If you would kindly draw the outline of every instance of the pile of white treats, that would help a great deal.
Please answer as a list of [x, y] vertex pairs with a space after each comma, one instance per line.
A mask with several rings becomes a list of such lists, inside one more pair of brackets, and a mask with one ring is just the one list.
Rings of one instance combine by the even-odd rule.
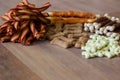
[[[115, 27], [114, 25], [102, 26], [101, 28], [101, 24], [96, 22], [93, 23], [85, 23], [84, 26], [84, 31], [87, 31], [98, 34], [105, 35], [108, 37], [111, 37], [117, 40], [120, 40], [120, 34], [115, 32], [114, 33]], [[107, 14], [103, 14], [105, 15], [102, 17], [106, 17], [112, 21], [117, 23], [120, 24], [120, 19], [115, 17], [111, 17]], [[96, 15], [98, 19], [99, 17], [100, 19], [100, 15]]]
[[85, 57], [85, 58], [100, 57], [104, 57], [111, 58], [111, 57], [119, 55], [120, 51], [120, 47], [118, 43], [118, 41], [113, 38], [108, 37], [110, 38], [107, 37], [95, 34], [93, 35], [91, 35], [89, 40], [87, 41], [86, 46], [82, 47], [81, 49], [83, 50], [82, 55], [86, 56]]

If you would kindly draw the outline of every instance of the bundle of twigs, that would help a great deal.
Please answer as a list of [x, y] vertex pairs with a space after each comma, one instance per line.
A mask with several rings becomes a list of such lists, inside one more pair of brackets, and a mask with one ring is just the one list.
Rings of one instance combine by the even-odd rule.
[[6, 22], [4, 23], [0, 26], [0, 41], [2, 42], [6, 42], [10, 41], [13, 42], [17, 42], [21, 43], [25, 45], [27, 45], [31, 44], [32, 41], [37, 40], [42, 38], [46, 32], [45, 27], [47, 26], [45, 25], [49, 23], [49, 20], [45, 18], [45, 17], [42, 13], [42, 11], [46, 10], [50, 5], [50, 3], [49, 2], [43, 5], [42, 7], [38, 8], [35, 7], [35, 4], [32, 4], [27, 1], [28, 0], [23, 0], [23, 1], [16, 6], [16, 7], [11, 9], [6, 13], [2, 16], [2, 19]]

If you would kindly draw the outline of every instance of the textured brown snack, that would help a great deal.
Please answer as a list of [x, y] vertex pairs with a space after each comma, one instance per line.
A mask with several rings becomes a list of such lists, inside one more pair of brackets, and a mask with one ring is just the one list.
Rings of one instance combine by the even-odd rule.
[[27, 26], [25, 29], [24, 28], [22, 32], [19, 40], [21, 41], [25, 38], [26, 38], [29, 31], [29, 28]]
[[69, 43], [70, 47], [71, 46], [73, 41], [74, 41], [74, 39], [70, 39], [64, 36], [59, 36], [58, 39], [59, 39], [68, 43]]
[[20, 14], [25, 14], [32, 15], [36, 15], [38, 14], [28, 9], [22, 9], [17, 11], [19, 15]]
[[114, 28], [120, 29], [120, 23], [117, 23], [112, 25], [116, 27]]
[[49, 25], [50, 21], [41, 14], [42, 15], [37, 18], [39, 19], [44, 23], [48, 23]]
[[70, 24], [81, 23], [90, 22], [94, 22], [96, 19], [83, 18], [79, 18], [69, 17], [65, 18], [67, 17], [45, 17], [51, 21], [51, 23], [59, 23]]
[[61, 32], [58, 33], [53, 35], [50, 35], [49, 38], [51, 40], [57, 37], [64, 36], [65, 34]]
[[1, 38], [0, 39], [1, 42], [6, 42], [10, 41], [10, 36], [5, 36]]
[[77, 30], [78, 29], [83, 30], [83, 25], [81, 23], [77, 23], [75, 24], [65, 24], [64, 26], [64, 30]]
[[[29, 21], [23, 21], [25, 22], [21, 22], [21, 26], [20, 28], [22, 31], [25, 27], [29, 26]], [[19, 26], [18, 25], [18, 27], [19, 27]]]
[[83, 45], [84, 47], [89, 38], [87, 37], [80, 37], [76, 43], [75, 44], [76, 49], [77, 48], [81, 48]]
[[82, 32], [82, 30], [80, 29], [76, 30], [65, 30], [62, 32], [66, 35], [67, 34], [81, 34]]
[[6, 22], [0, 26], [0, 29], [5, 28], [10, 25], [10, 23], [12, 22], [8, 21]]
[[103, 22], [106, 20], [108, 20], [108, 18], [106, 17], [101, 17], [96, 20], [94, 21], [98, 23]]
[[14, 23], [14, 28], [17, 30], [20, 28], [19, 23], [20, 22], [16, 21]]
[[66, 48], [70, 47], [70, 44], [64, 41], [57, 38], [55, 38], [49, 43], [56, 45], [57, 45], [61, 47]]
[[69, 34], [67, 35], [69, 39], [70, 37], [70, 39], [73, 38], [80, 38], [78, 37], [82, 36], [82, 34]]
[[67, 11], [50, 11], [52, 12], [47, 12], [48, 17], [49, 16], [56, 17], [54, 16], [59, 17], [73, 17], [86, 18], [95, 18], [95, 15], [91, 13], [81, 12]]
[[3, 15], [1, 18], [6, 21], [9, 21], [10, 19], [7, 15]]
[[116, 24], [116, 21], [111, 21], [104, 26], [110, 26]]
[[31, 35], [26, 39], [25, 44], [26, 45], [30, 45], [33, 40], [35, 40], [33, 36]]
[[[81, 48], [81, 46], [85, 45], [86, 41], [89, 37], [88, 33], [83, 32], [83, 26], [84, 25], [80, 24], [76, 23], [78, 24], [66, 24], [63, 26], [60, 27], [64, 30], [56, 32], [52, 35], [51, 35], [48, 37], [52, 39], [49, 39], [52, 41], [49, 43], [54, 44], [60, 46], [64, 48], [68, 48], [74, 46], [77, 48]], [[83, 38], [81, 39], [79, 41], [79, 38]], [[54, 30], [53, 31], [57, 28], [53, 28]]]
[[2, 42], [6, 41], [17, 42], [21, 43], [25, 45], [30, 45], [32, 41], [37, 40], [43, 38], [43, 37], [46, 32], [46, 26], [44, 25], [49, 24], [50, 21], [43, 15], [42, 11], [46, 10], [50, 5], [51, 7], [51, 4], [49, 2], [45, 4], [41, 7], [40, 8], [36, 8], [34, 4], [29, 3], [28, 0], [23, 0], [23, 1], [16, 6], [16, 7], [11, 9], [6, 13], [2, 16], [2, 20], [3, 18], [6, 22], [0, 26], [0, 41]]
[[49, 8], [51, 5], [48, 1], [47, 3], [43, 4], [45, 5], [40, 8], [38, 8], [38, 11], [41, 12]]
[[18, 42], [18, 39], [21, 34], [22, 33], [18, 33], [18, 32], [12, 36], [10, 41], [14, 42]]

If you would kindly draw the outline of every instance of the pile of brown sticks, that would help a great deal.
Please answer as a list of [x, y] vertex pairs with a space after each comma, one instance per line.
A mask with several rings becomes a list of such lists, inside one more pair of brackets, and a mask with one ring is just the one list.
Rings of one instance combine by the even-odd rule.
[[11, 9], [1, 17], [5, 22], [6, 23], [3, 23], [0, 27], [0, 41], [3, 42], [8, 42], [8, 41], [21, 43], [25, 45], [30, 45], [32, 41], [37, 40], [42, 38], [46, 32], [46, 28], [45, 30], [46, 24], [50, 23], [51, 22], [47, 19], [46, 18], [46, 17], [41, 13], [52, 5], [49, 2], [43, 5], [42, 7], [38, 8], [35, 7], [35, 4], [32, 4], [27, 1], [28, 0], [23, 0], [23, 1], [16, 6], [16, 7]]

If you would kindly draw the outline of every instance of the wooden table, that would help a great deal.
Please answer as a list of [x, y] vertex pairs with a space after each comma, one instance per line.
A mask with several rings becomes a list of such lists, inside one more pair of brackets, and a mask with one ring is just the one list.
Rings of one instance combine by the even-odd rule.
[[[34, 45], [30, 46], [24, 46], [20, 44], [10, 43], [0, 43], [0, 80], [120, 80], [120, 58], [118, 57], [111, 59], [103, 58], [85, 59], [82, 55], [81, 57], [80, 49], [71, 48], [69, 49], [64, 49], [60, 47], [51, 45], [46, 41], [40, 42], [42, 41], [39, 41], [34, 43]], [[67, 11], [65, 10], [83, 11], [92, 12], [97, 14], [101, 14], [108, 13], [112, 15], [120, 18], [120, 10], [119, 8], [120, 4], [120, 0], [28, 0], [31, 2], [37, 4], [38, 7], [46, 2], [50, 1], [52, 5], [48, 10], [48, 11], [55, 10], [62, 10]], [[4, 14], [5, 12], [9, 10], [9, 8], [16, 7], [14, 6], [22, 0], [0, 0], [0, 16]], [[1, 24], [3, 22], [1, 21], [0, 21]]]

